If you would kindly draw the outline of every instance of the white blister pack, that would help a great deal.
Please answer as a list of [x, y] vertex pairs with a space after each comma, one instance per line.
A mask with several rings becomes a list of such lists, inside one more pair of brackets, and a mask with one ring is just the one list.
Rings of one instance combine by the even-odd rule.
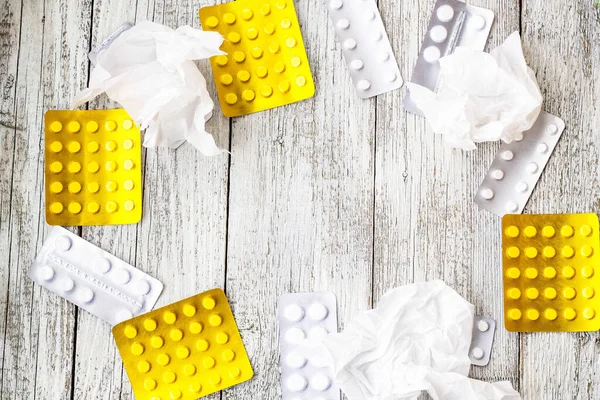
[[403, 81], [375, 0], [329, 0], [329, 14], [334, 26], [336, 35], [342, 47], [342, 52], [358, 95], [362, 98], [367, 98], [400, 88], [403, 84]]
[[333, 373], [327, 365], [323, 352], [319, 351], [319, 344], [330, 333], [337, 332], [337, 322], [336, 299], [333, 293], [317, 293], [290, 293], [282, 295], [279, 300], [278, 314], [280, 349], [280, 363], [282, 399], [304, 399], [308, 400], [319, 399], [339, 399], [340, 392], [333, 380]]
[[564, 122], [559, 118], [542, 111], [530, 130], [523, 132], [522, 136], [510, 143], [502, 144], [475, 197], [475, 202], [479, 207], [499, 216], [509, 213], [514, 214], [522, 213], [545, 167], [565, 128]]
[[130, 265], [63, 228], [56, 225], [50, 232], [40, 252], [29, 270], [29, 276], [33, 281], [105, 321], [113, 325], [141, 314], [151, 311], [163, 288], [162, 283]]
[[[439, 59], [453, 53], [456, 47], [460, 46], [474, 50], [483, 51], [487, 42], [494, 19], [494, 13], [490, 10], [465, 4], [456, 0], [438, 0], [435, 5], [411, 78], [411, 82], [427, 88], [436, 93], [437, 91], [440, 75]], [[404, 99], [404, 106], [407, 111], [422, 116], [423, 114], [411, 99], [408, 91]]]
[[496, 325], [496, 323], [494, 319], [479, 316], [475, 316], [472, 334], [471, 346], [469, 351], [469, 355], [472, 365], [483, 366], [489, 364]]
[[114, 40], [118, 37], [124, 32], [130, 29], [135, 25], [129, 22], [125, 22], [114, 32], [100, 44], [91, 50], [91, 52], [87, 55], [93, 67], [96, 65], [96, 61], [99, 54], [101, 52], [110, 46]]

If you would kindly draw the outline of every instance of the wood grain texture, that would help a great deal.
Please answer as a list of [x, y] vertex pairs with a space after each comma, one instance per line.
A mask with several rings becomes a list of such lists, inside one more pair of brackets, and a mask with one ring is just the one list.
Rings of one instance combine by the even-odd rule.
[[[359, 311], [373, 307], [388, 289], [411, 282], [441, 278], [476, 306], [477, 313], [495, 317], [499, 322], [490, 366], [473, 368], [470, 375], [487, 380], [509, 379], [527, 399], [597, 399], [600, 395], [599, 334], [513, 334], [502, 327], [502, 296], [499, 218], [477, 209], [472, 199], [499, 145], [485, 144], [471, 154], [451, 149], [431, 132], [423, 119], [407, 114], [402, 107], [403, 89], [362, 101], [356, 95], [327, 14], [326, 1], [295, 0], [317, 90], [316, 97], [303, 102], [231, 120], [224, 118], [217, 107], [208, 125], [221, 146], [233, 153], [207, 159], [186, 143], [177, 150], [147, 149], [143, 156], [144, 186], [144, 215], [140, 225], [74, 228], [82, 237], [161, 280], [166, 285], [157, 307], [217, 286], [226, 290], [256, 373], [253, 380], [209, 397], [213, 399], [276, 399], [280, 397], [276, 313], [278, 297], [285, 292], [326, 290], [336, 293], [340, 328]], [[48, 231], [43, 212], [43, 114], [47, 109], [66, 108], [75, 94], [89, 79], [88, 51], [126, 21], [155, 21], [175, 28], [187, 24], [198, 28], [197, 9], [215, 0], [104, 0], [48, 1], [6, 0], [0, 7], [0, 310], [0, 349], [2, 353], [0, 399], [133, 399], [130, 386], [108, 326], [46, 290], [33, 285], [26, 274]], [[563, 118], [568, 126], [525, 212], [600, 212], [597, 117], [600, 17], [591, 0], [568, 2], [557, 0], [472, 0], [472, 4], [492, 9], [497, 16], [488, 47], [498, 46], [512, 31], [521, 30], [526, 58], [536, 73], [545, 98], [544, 109]], [[409, 79], [435, 1], [377, 1], [405, 81]], [[209, 63], [199, 62], [212, 95], [216, 99]], [[91, 102], [89, 108], [110, 108], [116, 105], [103, 96]]]

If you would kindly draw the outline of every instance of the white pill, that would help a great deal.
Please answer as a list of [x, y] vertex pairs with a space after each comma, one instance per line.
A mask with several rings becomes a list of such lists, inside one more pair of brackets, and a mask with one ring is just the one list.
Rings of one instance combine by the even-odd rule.
[[289, 368], [299, 369], [305, 366], [307, 362], [307, 358], [302, 355], [296, 352], [295, 352], [288, 355], [285, 360], [287, 366], [291, 367]]
[[502, 170], [498, 169], [497, 169], [491, 172], [492, 179], [499, 180], [503, 179], [504, 175], [504, 173]]
[[73, 280], [71, 278], [67, 277], [63, 277], [59, 282], [59, 286], [62, 292], [71, 292], [74, 288], [75, 284]]
[[518, 133], [517, 135], [516, 133], [514, 140], [518, 142], [519, 142], [524, 138], [523, 133]]
[[484, 320], [480, 320], [477, 325], [478, 330], [481, 332], [486, 332], [489, 328], [489, 324], [488, 322]]
[[357, 42], [353, 39], [351, 38], [344, 41], [344, 47], [348, 50], [353, 50], [356, 48], [357, 44]]
[[479, 15], [477, 15], [472, 18], [472, 23], [476, 30], [481, 30], [487, 25], [486, 19]]
[[56, 238], [54, 244], [56, 249], [60, 251], [64, 252], [68, 251], [71, 247], [72, 243], [71, 239], [67, 236], [58, 236], [60, 237]]
[[483, 199], [489, 200], [493, 198], [494, 197], [494, 193], [491, 189], [487, 188], [482, 190], [481, 191], [481, 195]]
[[537, 151], [541, 154], [544, 154], [548, 152], [548, 148], [547, 144], [543, 143], [539, 143], [537, 147]]
[[389, 82], [393, 82], [396, 81], [397, 77], [397, 74], [393, 71], [388, 74], [388, 80]]
[[527, 168], [527, 171], [533, 174], [537, 172], [538, 172], [539, 167], [538, 166], [535, 162], [532, 162], [528, 164], [526, 168]]
[[55, 274], [55, 272], [53, 268], [49, 266], [45, 265], [39, 269], [37, 274], [39, 278], [45, 281], [49, 281], [53, 279]]
[[78, 290], [77, 295], [78, 300], [84, 303], [90, 303], [94, 298], [94, 292], [90, 289], [85, 287]]
[[359, 70], [363, 69], [364, 65], [364, 64], [361, 59], [356, 59], [350, 62], [350, 68], [354, 70]]
[[308, 314], [311, 319], [316, 321], [320, 321], [326, 318], [328, 314], [328, 310], [326, 306], [324, 304], [320, 303], [315, 303], [310, 306], [308, 310]]
[[284, 311], [284, 315], [286, 319], [290, 321], [297, 322], [304, 318], [304, 314], [305, 316], [304, 310], [302, 307], [296, 304], [291, 304], [285, 308]]
[[454, 11], [451, 6], [447, 5], [442, 5], [444, 6], [439, 7], [436, 14], [438, 19], [443, 22], [447, 22], [451, 20], [452, 19], [454, 15]]
[[285, 338], [287, 342], [295, 344], [297, 344], [303, 341], [306, 337], [305, 333], [301, 329], [293, 327], [293, 328], [288, 329], [285, 334]]
[[546, 132], [551, 135], [555, 135], [558, 131], [558, 127], [556, 125], [552, 124], [551, 124], [547, 127]]
[[471, 353], [473, 357], [473, 358], [478, 359], [478, 360], [483, 358], [484, 354], [483, 350], [481, 348], [477, 347], [474, 347]]
[[365, 12], [365, 18], [367, 21], [375, 19], [376, 15], [374, 11], [370, 10], [369, 10]]
[[112, 275], [113, 280], [118, 284], [119, 284], [123, 285], [128, 283], [129, 282], [131, 278], [131, 274], [126, 269], [122, 268], [119, 269], [114, 271]]
[[328, 334], [328, 332], [325, 328], [321, 327], [314, 327], [309, 330], [308, 336], [311, 340], [316, 341], [320, 341], [324, 339]]
[[430, 36], [433, 41], [437, 43], [442, 43], [447, 37], [447, 30], [444, 26], [440, 25], [437, 25], [432, 28], [430, 32]]
[[383, 51], [385, 52], [380, 53], [379, 60], [380, 62], [384, 62], [388, 61], [390, 57], [389, 52]]
[[345, 30], [349, 28], [350, 23], [348, 19], [342, 18], [344, 19], [340, 19], [337, 23], [337, 27], [340, 29]]
[[436, 61], [440, 58], [441, 54], [439, 48], [435, 46], [428, 46], [423, 52], [423, 57], [427, 62], [432, 63]]
[[296, 392], [300, 392], [305, 390], [308, 384], [307, 379], [302, 376], [297, 374], [293, 374], [287, 379], [286, 384], [287, 388], [291, 391]]
[[364, 91], [368, 90], [371, 86], [370, 82], [367, 80], [360, 80], [357, 84], [357, 88], [362, 91]]
[[148, 294], [150, 291], [151, 287], [150, 283], [146, 280], [145, 279], [141, 279], [141, 280], [136, 281], [134, 285], [134, 289], [136, 293], [143, 296], [144, 295]]
[[93, 262], [93, 266], [96, 271], [101, 274], [105, 274], [110, 270], [112, 266], [110, 260], [106, 258], [102, 257], [103, 258], [98, 258]]
[[310, 381], [310, 387], [315, 390], [320, 391], [324, 391], [328, 389], [331, 385], [331, 380], [327, 375], [320, 373], [318, 373], [313, 376]]
[[506, 209], [510, 212], [516, 212], [518, 209], [518, 205], [517, 203], [513, 201], [510, 201], [506, 203]]
[[380, 41], [383, 37], [383, 35], [381, 31], [377, 30], [378, 31], [373, 32], [372, 36], [372, 40], [376, 42]]
[[521, 181], [517, 183], [516, 188], [519, 191], [524, 193], [525, 192], [528, 190], [528, 186], [526, 182], [522, 181]]
[[513, 159], [514, 155], [512, 151], [508, 150], [505, 150], [501, 155], [502, 159], [509, 161]]
[[133, 314], [128, 310], [122, 310], [118, 313], [117, 318], [119, 321], [119, 322], [127, 320], [133, 318]]
[[331, 0], [330, 4], [330, 8], [333, 9], [340, 9], [342, 6], [343, 5], [342, 0]]

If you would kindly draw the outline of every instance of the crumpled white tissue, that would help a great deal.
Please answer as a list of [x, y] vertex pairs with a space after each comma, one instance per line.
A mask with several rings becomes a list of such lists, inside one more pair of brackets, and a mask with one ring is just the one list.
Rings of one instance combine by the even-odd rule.
[[411, 98], [424, 114], [434, 132], [442, 135], [451, 146], [467, 150], [475, 150], [477, 142], [502, 140], [509, 143], [525, 131], [532, 127], [540, 112], [543, 99], [533, 72], [527, 65], [523, 55], [519, 33], [515, 32], [508, 37], [502, 45], [488, 53], [457, 47], [454, 53], [440, 59], [440, 83], [437, 94], [417, 84], [408, 83]]
[[438, 280], [425, 283], [411, 284], [391, 290], [384, 295], [375, 309], [360, 314], [351, 321], [342, 332], [329, 335], [322, 344], [328, 364], [332, 367], [336, 380], [349, 400], [376, 399], [380, 400], [417, 399], [422, 391], [427, 391], [433, 399], [480, 400], [515, 400], [521, 398], [508, 381], [489, 383], [468, 378], [470, 363], [468, 354], [472, 334], [474, 307], [443, 282]]
[[143, 144], [147, 147], [163, 146], [175, 148], [187, 140], [205, 155], [215, 155], [221, 153], [212, 136], [205, 129], [205, 122], [211, 117], [214, 104], [207, 91], [205, 79], [192, 60], [204, 59], [223, 53], [219, 50], [224, 38], [216, 32], [205, 32], [185, 25], [175, 30], [154, 22], [141, 22], [123, 33], [112, 42], [109, 47], [98, 55], [95, 68], [91, 72], [89, 87], [78, 94], [71, 107], [75, 108], [104, 92], [123, 107], [141, 128], [146, 130]]

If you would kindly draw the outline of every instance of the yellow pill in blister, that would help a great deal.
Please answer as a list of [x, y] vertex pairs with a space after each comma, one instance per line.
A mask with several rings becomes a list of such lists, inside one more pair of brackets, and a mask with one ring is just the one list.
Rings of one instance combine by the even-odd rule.
[[294, 37], [291, 37], [287, 38], [285, 43], [288, 48], [292, 48], [295, 47], [296, 43], [297, 43], [295, 38]]
[[589, 266], [584, 266], [581, 271], [582, 276], [586, 278], [589, 278], [593, 276], [594, 272], [594, 271], [593, 267]]
[[209, 381], [211, 384], [215, 386], [220, 384], [221, 382], [221, 376], [217, 374], [214, 374], [210, 376]]
[[526, 257], [532, 259], [537, 257], [538, 253], [537, 249], [533, 247], [528, 247], [525, 249], [525, 253]]
[[50, 130], [55, 133], [59, 133], [62, 129], [62, 125], [59, 121], [55, 121], [50, 124]]
[[275, 25], [271, 23], [268, 23], [264, 25], [263, 30], [266, 34], [271, 35], [275, 32]]
[[68, 150], [69, 152], [74, 154], [79, 152], [81, 149], [81, 145], [79, 142], [75, 141], [71, 141], [68, 146]]
[[539, 312], [535, 309], [531, 309], [527, 310], [527, 318], [533, 321], [537, 320], [539, 317]]
[[163, 380], [167, 383], [171, 383], [175, 382], [176, 378], [176, 374], [172, 371], [168, 371], [163, 374]]
[[264, 78], [268, 75], [268, 71], [266, 67], [264, 66], [258, 66], [256, 70], [256, 75], [260, 78]]
[[256, 47], [251, 50], [251, 54], [254, 59], [259, 59], [261, 58], [263, 54], [263, 50], [259, 47]]
[[124, 330], [124, 333], [127, 338], [132, 339], [136, 337], [138, 332], [136, 327], [132, 325], [127, 325]]
[[587, 257], [591, 257], [593, 253], [593, 250], [591, 246], [587, 245], [583, 245], [580, 251], [582, 256]]
[[229, 373], [230, 377], [235, 378], [237, 378], [241, 373], [240, 369], [236, 367], [232, 367], [231, 369], [230, 367]]
[[532, 300], [536, 299], [539, 295], [539, 291], [535, 288], [528, 288], [526, 291], [526, 295], [528, 299]]
[[63, 167], [62, 163], [55, 161], [50, 164], [50, 171], [54, 173], [59, 173], [62, 171]]
[[588, 299], [590, 299], [594, 297], [595, 292], [593, 288], [590, 287], [586, 287], [582, 289], [582, 296]]
[[94, 214], [99, 212], [100, 210], [100, 205], [96, 202], [90, 202], [87, 207], [87, 208], [89, 212]]
[[124, 189], [129, 191], [133, 189], [134, 188], [134, 184], [132, 180], [126, 180], [123, 184]]
[[186, 364], [184, 367], [184, 374], [188, 376], [191, 376], [195, 374], [196, 373], [196, 369], [194, 365], [192, 364]]
[[550, 246], [546, 246], [545, 248], [544, 246], [543, 253], [544, 257], [549, 258], [554, 258], [556, 254], [556, 250], [554, 248]]
[[118, 207], [117, 203], [112, 201], [110, 201], [106, 203], [106, 208], [107, 212], [112, 213], [117, 211]]
[[301, 61], [300, 57], [294, 56], [293, 58], [292, 56], [291, 62], [290, 62], [293, 67], [299, 67], [301, 65]]
[[249, 28], [246, 33], [246, 35], [250, 40], [254, 40], [258, 37], [258, 33], [257, 29], [253, 28]]
[[235, 23], [236, 19], [235, 15], [232, 13], [225, 13], [223, 16], [223, 21], [228, 24], [230, 24], [230, 25]]
[[577, 313], [576, 312], [573, 308], [566, 308], [563, 313], [564, 318], [568, 320], [572, 320], [576, 318]]
[[291, 21], [287, 18], [283, 18], [280, 23], [281, 27], [285, 29], [287, 29], [291, 27]]
[[516, 279], [520, 277], [520, 271], [518, 268], [514, 267], [507, 269], [507, 276], [511, 278], [512, 279]]
[[564, 278], [568, 279], [572, 279], [575, 275], [575, 271], [572, 267], [568, 266], [567, 266], [562, 269], [562, 274]]
[[513, 320], [518, 320], [520, 319], [522, 314], [520, 310], [518, 309], [510, 309], [508, 313], [508, 317]]
[[99, 143], [95, 141], [92, 141], [87, 144], [87, 151], [91, 153], [95, 153], [99, 151]]
[[571, 300], [576, 297], [576, 291], [574, 288], [570, 287], [565, 287], [562, 292], [562, 296], [566, 299]]
[[505, 233], [508, 237], [515, 238], [518, 236], [520, 231], [519, 232], [519, 228], [513, 225], [506, 228]]
[[249, 89], [247, 89], [243, 91], [242, 96], [244, 100], [249, 101], [253, 101], [255, 98], [255, 92]]
[[220, 315], [216, 314], [210, 316], [209, 321], [210, 325], [215, 326], [220, 326], [222, 323], [222, 318]]
[[157, 383], [154, 379], [150, 378], [149, 378], [145, 380], [144, 385], [145, 389], [149, 391], [156, 389]]
[[95, 121], [89, 121], [86, 125], [86, 130], [92, 133], [94, 133], [98, 131], [99, 127], [98, 123]]
[[192, 393], [197, 393], [201, 391], [202, 387], [202, 385], [201, 384], [197, 382], [194, 382], [190, 384], [189, 388]]
[[105, 186], [106, 188], [109, 192], [113, 192], [117, 190], [118, 188], [118, 184], [114, 181], [108, 181]]
[[210, 310], [214, 309], [215, 305], [216, 307], [216, 302], [214, 298], [210, 296], [205, 296], [202, 300], [202, 305], [205, 309]]
[[209, 356], [207, 357], [205, 357], [202, 362], [204, 368], [209, 369], [213, 368], [215, 365], [215, 359]]
[[548, 287], [544, 289], [544, 297], [547, 299], [552, 300], [556, 298], [557, 296], [557, 290], [551, 287]]
[[220, 81], [221, 83], [226, 86], [230, 85], [233, 81], [233, 77], [229, 74], [223, 74], [222, 76], [221, 74]]
[[595, 310], [591, 308], [588, 308], [584, 309], [582, 314], [584, 317], [585, 318], [589, 320], [594, 318], [595, 316]]
[[241, 38], [240, 34], [236, 32], [230, 32], [227, 37], [227, 38], [231, 43], [236, 44], [240, 42]]
[[87, 169], [90, 173], [94, 173], [98, 172], [100, 167], [99, 166], [97, 162], [91, 161], [93, 162], [88, 163]]
[[289, 81], [285, 80], [281, 82], [280, 82], [278, 86], [279, 90], [283, 93], [288, 93], [291, 87]]
[[58, 141], [54, 141], [50, 146], [50, 150], [54, 153], [59, 153], [63, 148], [62, 143]]
[[107, 163], [106, 161], [105, 167], [107, 171], [114, 172], [117, 168], [117, 163], [114, 161], [108, 161]]
[[249, 81], [250, 77], [250, 73], [248, 71], [244, 70], [240, 70], [237, 74], [237, 78], [242, 82], [246, 82]]
[[158, 355], [156, 360], [159, 365], [164, 366], [168, 365], [170, 361], [170, 357], [166, 354], [163, 353]]
[[303, 76], [298, 76], [296, 79], [296, 85], [300, 87], [303, 87], [306, 83], [307, 82], [305, 77]]
[[150, 370], [151, 366], [148, 361], [143, 360], [138, 363], [138, 371], [142, 373], [146, 373]]
[[68, 125], [68, 130], [73, 133], [79, 132], [81, 127], [81, 125], [76, 121], [70, 121]]
[[563, 237], [569, 238], [573, 236], [574, 232], [573, 227], [568, 225], [566, 225], [561, 228], [560, 232]]
[[135, 206], [134, 202], [130, 200], [127, 200], [124, 202], [124, 206], [125, 210], [130, 211], [132, 211], [135, 207]]
[[228, 63], [228, 59], [226, 55], [220, 55], [215, 58], [215, 62], [217, 65], [222, 67], [227, 65]]
[[272, 42], [268, 47], [270, 52], [274, 54], [278, 53], [280, 50], [280, 46], [278, 42]]
[[544, 277], [548, 279], [552, 279], [556, 277], [557, 273], [555, 268], [551, 267], [545, 267], [543, 273]]
[[562, 256], [565, 258], [572, 258], [574, 255], [574, 249], [570, 246], [564, 246], [561, 251]]
[[233, 360], [235, 356], [235, 353], [230, 349], [226, 349], [228, 350], [224, 350], [222, 354], [222, 359], [225, 361], [229, 362]]
[[507, 293], [509, 298], [515, 300], [520, 298], [521, 294], [520, 290], [517, 288], [510, 288]]
[[50, 187], [52, 192], [56, 194], [62, 192], [63, 188], [63, 187], [62, 183], [58, 182], [53, 182]]
[[238, 98], [236, 97], [238, 96], [233, 93], [230, 93], [226, 95], [226, 100], [227, 104], [232, 105], [236, 103]]
[[528, 238], [532, 238], [536, 236], [537, 232], [536, 228], [533, 226], [526, 226], [523, 231], [524, 235]]
[[99, 184], [96, 182], [89, 182], [87, 186], [89, 192], [92, 193], [97, 193], [99, 190]]
[[132, 140], [128, 139], [127, 139], [123, 141], [123, 148], [126, 150], [131, 150], [133, 148], [134, 144]]
[[251, 9], [247, 8], [246, 8], [242, 10], [241, 15], [243, 19], [247, 21], [253, 18], [253, 12]]
[[512, 246], [514, 247], [509, 247], [506, 252], [507, 256], [511, 258], [518, 258], [520, 254], [520, 252], [519, 248]]
[[197, 334], [201, 332], [203, 328], [202, 324], [201, 324], [198, 322], [192, 322], [191, 324], [190, 322], [189, 328], [190, 332], [194, 334]]
[[180, 341], [183, 337], [183, 332], [179, 329], [172, 329], [170, 333], [170, 338], [174, 341]]
[[279, 73], [280, 74], [284, 72], [285, 70], [285, 65], [283, 62], [279, 61], [280, 62], [276, 62], [273, 68], [274, 68], [275, 72]]
[[245, 52], [237, 51], [235, 53], [234, 51], [233, 57], [234, 61], [240, 63], [244, 62], [246, 57], [244, 53]]
[[184, 359], [190, 356], [190, 351], [187, 347], [183, 346], [180, 347], [179, 346], [176, 352], [176, 353], [179, 358]]
[[146, 330], [151, 332], [152, 331], [156, 330], [157, 326], [157, 321], [151, 318], [144, 320], [143, 325]]
[[212, 16], [208, 18], [207, 17], [205, 24], [206, 26], [210, 28], [214, 28], [218, 26], [219, 21], [217, 17]]
[[551, 308], [549, 308], [545, 310], [544, 314], [545, 318], [551, 321], [552, 321], [556, 319], [558, 315], [556, 310]]
[[105, 129], [108, 131], [114, 131], [117, 127], [117, 125], [115, 121], [110, 120], [105, 122]]
[[142, 344], [138, 342], [136, 342], [132, 344], [131, 348], [131, 352], [135, 355], [139, 355], [143, 354], [144, 350], [144, 348]]
[[209, 342], [203, 339], [199, 339], [196, 343], [196, 347], [198, 350], [203, 352], [204, 351], [208, 350], [209, 346]]
[[177, 319], [177, 318], [176, 314], [170, 311], [166, 311], [163, 315], [163, 320], [168, 324], [173, 324]]
[[590, 225], [585, 224], [580, 227], [580, 234], [586, 237], [588, 237], [591, 235], [592, 231], [592, 229]]
[[82, 207], [80, 203], [76, 202], [70, 202], [68, 206], [68, 209], [70, 213], [74, 214], [78, 214], [82, 211]]
[[554, 227], [550, 226], [545, 226], [542, 230], [542, 236], [544, 236], [546, 238], [551, 238], [555, 236], [555, 231]]
[[261, 89], [260, 91], [262, 96], [267, 98], [269, 97], [273, 94], [273, 90], [271, 86], [267, 85], [264, 85]]
[[80, 172], [81, 170], [81, 164], [78, 162], [74, 161], [69, 163], [68, 168], [69, 172], [75, 174]]
[[128, 130], [130, 130], [133, 126], [133, 121], [129, 119], [125, 119], [122, 123], [122, 125], [123, 129]]
[[56, 214], [60, 214], [63, 210], [64, 208], [62, 204], [58, 202], [55, 202], [51, 204], [50, 209], [52, 213]]
[[194, 305], [190, 304], [186, 304], [183, 308], [183, 314], [188, 317], [193, 317], [196, 313], [196, 308]]
[[225, 344], [228, 342], [229, 338], [229, 336], [224, 332], [220, 332], [216, 335], [215, 339], [218, 344]]
[[105, 147], [107, 151], [112, 152], [116, 150], [117, 149], [117, 145], [115, 141], [114, 141], [111, 140], [106, 142]]
[[78, 182], [71, 182], [70, 184], [69, 182], [68, 188], [69, 192], [73, 194], [76, 194], [80, 192], [82, 187], [81, 188], [81, 184]]
[[532, 267], [525, 269], [525, 276], [530, 279], [534, 279], [537, 278], [538, 274], [538, 271], [534, 268], [530, 268]]
[[151, 343], [152, 347], [157, 348], [155, 349], [161, 348], [164, 344], [164, 339], [160, 336], [153, 336], [151, 339]]

